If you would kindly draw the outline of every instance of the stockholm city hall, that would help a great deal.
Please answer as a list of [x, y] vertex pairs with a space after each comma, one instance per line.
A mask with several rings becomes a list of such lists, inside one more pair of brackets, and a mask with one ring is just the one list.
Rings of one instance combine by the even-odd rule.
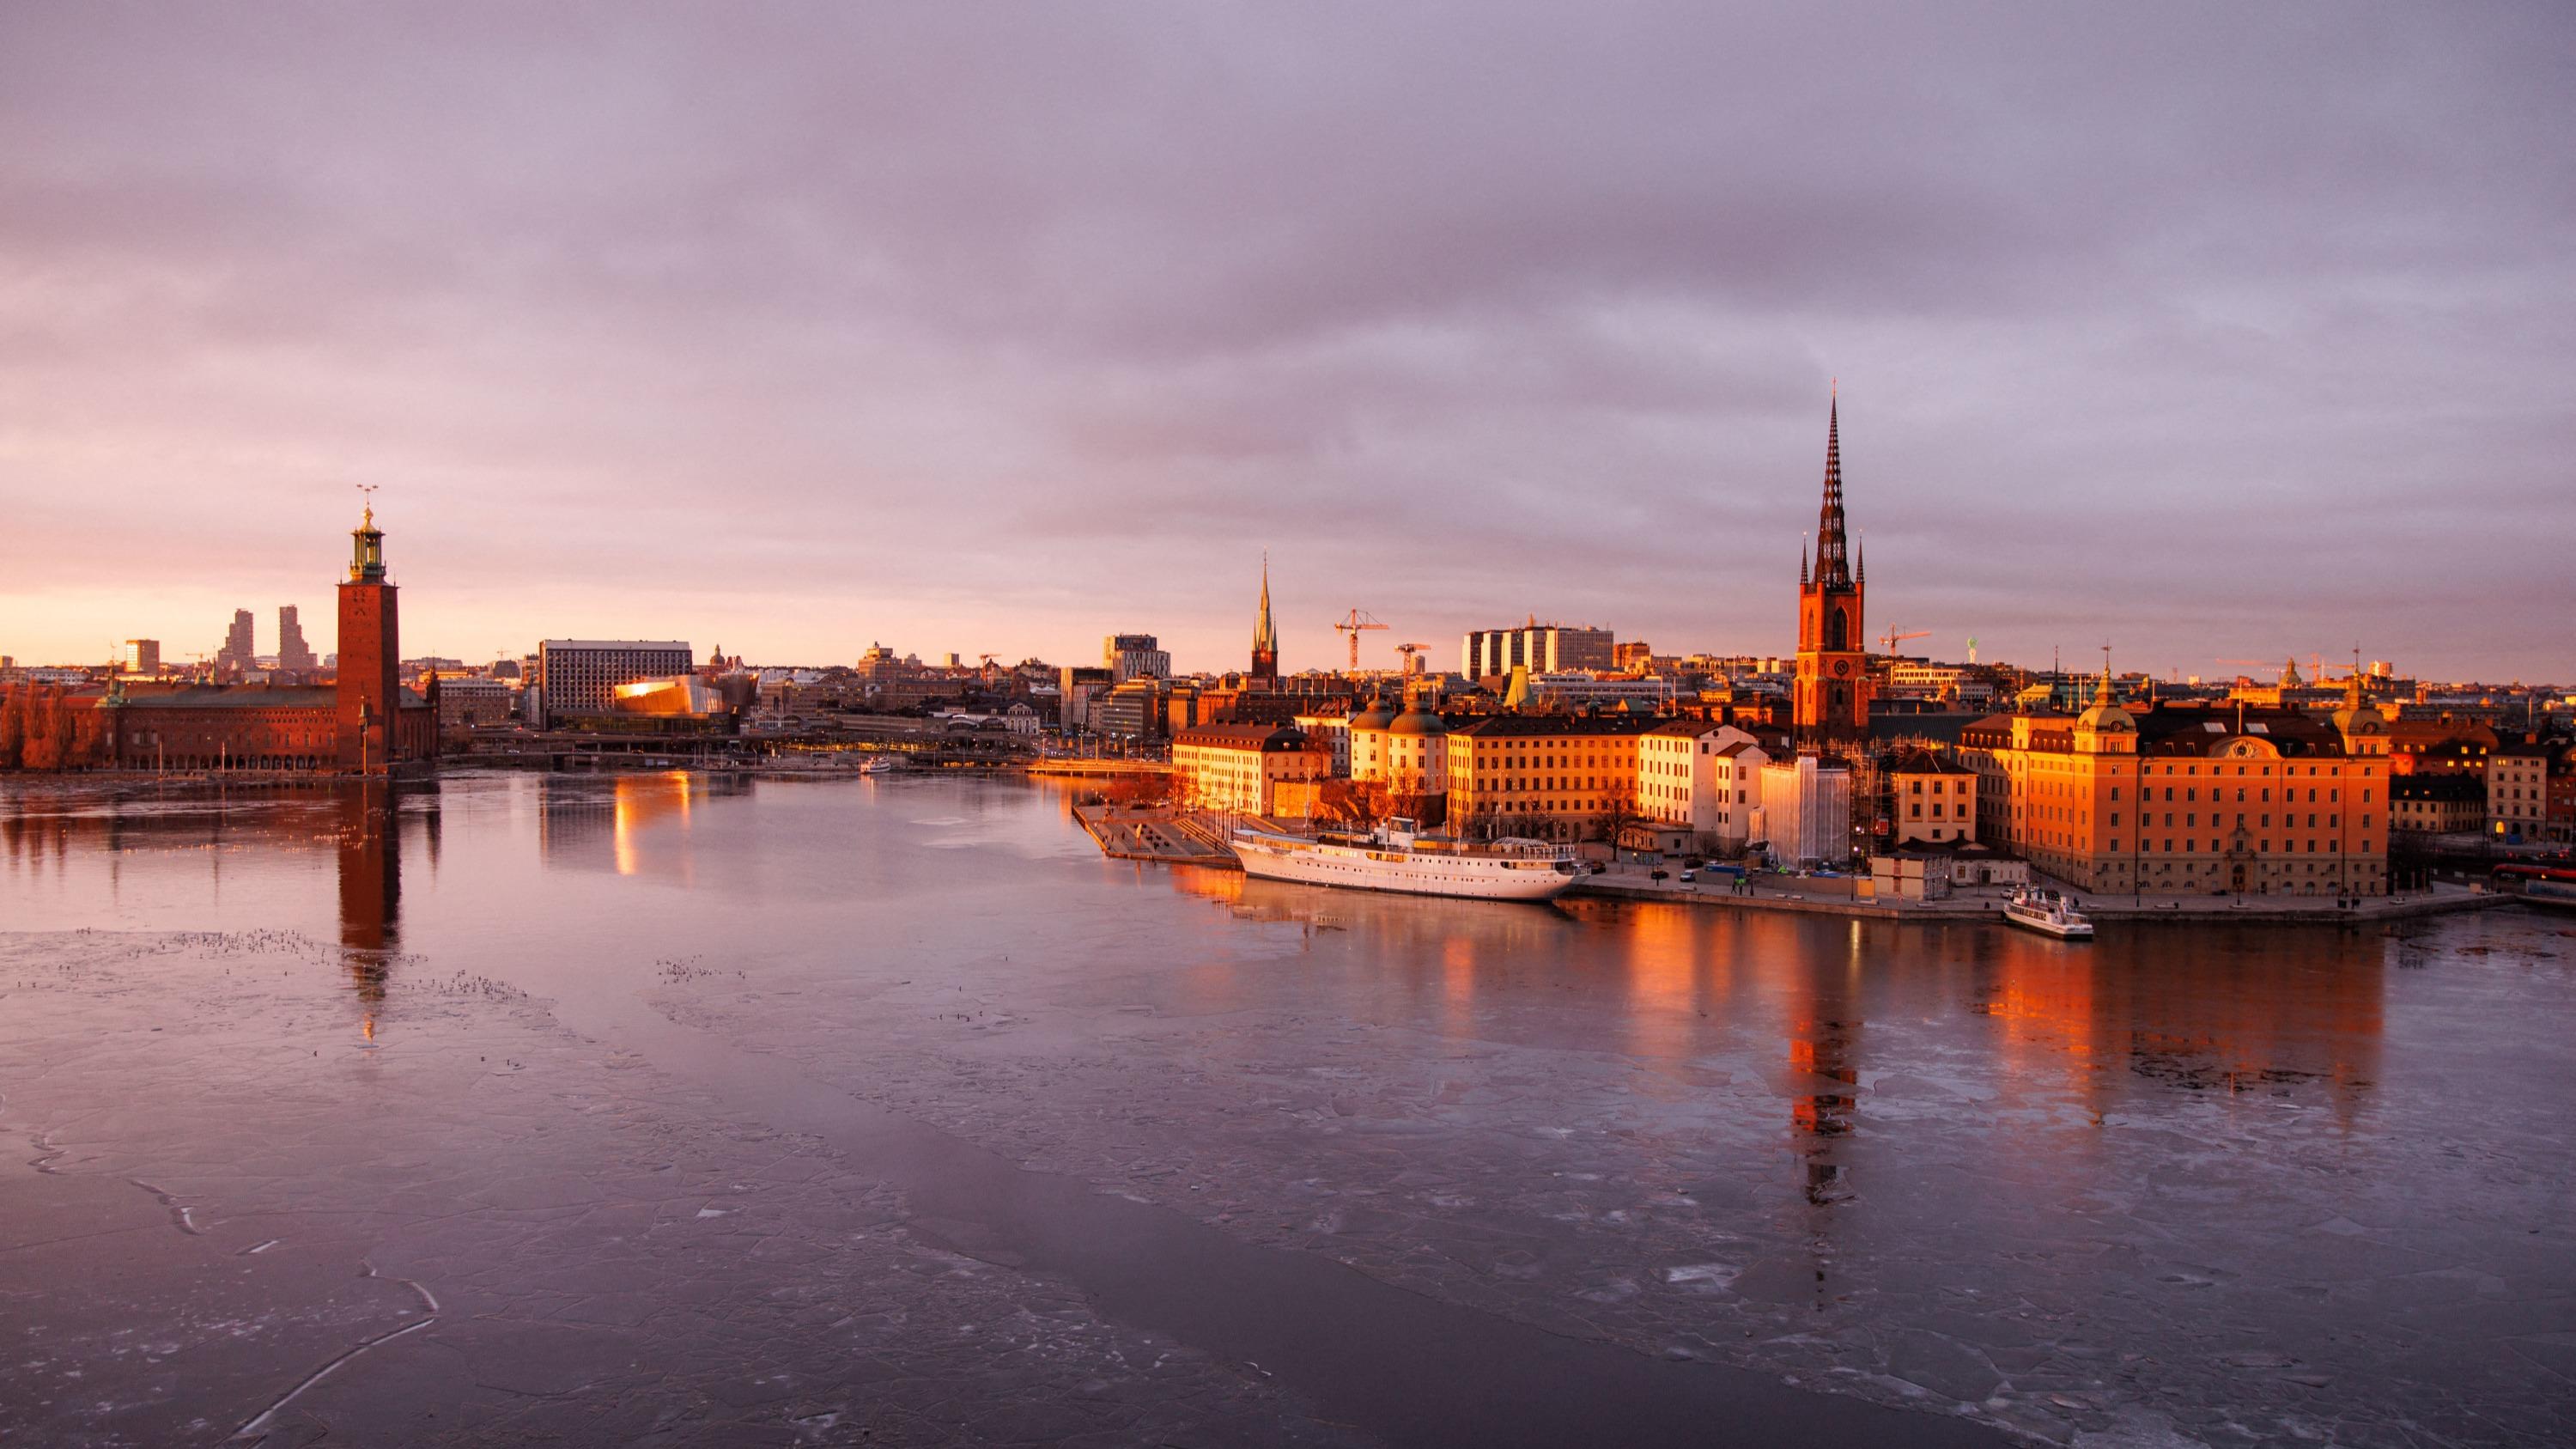
[[381, 775], [436, 756], [436, 700], [401, 685], [396, 587], [387, 570], [382, 539], [369, 507], [352, 537], [351, 563], [338, 588], [336, 681], [329, 685], [197, 685], [127, 692], [120, 683], [96, 703], [108, 716], [109, 763], [126, 768], [203, 771], [244, 770]]

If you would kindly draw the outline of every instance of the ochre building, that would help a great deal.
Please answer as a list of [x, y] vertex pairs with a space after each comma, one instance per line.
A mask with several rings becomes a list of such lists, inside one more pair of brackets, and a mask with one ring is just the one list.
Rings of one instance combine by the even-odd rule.
[[2162, 704], [2129, 709], [2113, 701], [2106, 675], [2093, 705], [2080, 715], [2002, 715], [1983, 719], [1962, 732], [1961, 755], [1978, 774], [1979, 832], [1985, 842], [2020, 853], [2036, 869], [2082, 890], [2147, 895], [2384, 895], [2390, 813], [2386, 719], [2352, 703], [2326, 721], [2297, 710]]
[[1611, 840], [1620, 824], [1634, 814], [1640, 738], [1657, 723], [1651, 716], [1621, 714], [1592, 716], [1492, 715], [1450, 729], [1445, 738], [1449, 828], [1476, 839], [1508, 835], [1562, 841]]

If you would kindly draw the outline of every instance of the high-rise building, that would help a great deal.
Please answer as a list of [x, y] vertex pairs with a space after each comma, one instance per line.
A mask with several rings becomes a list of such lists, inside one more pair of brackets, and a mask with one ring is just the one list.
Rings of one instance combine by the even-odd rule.
[[255, 645], [252, 614], [246, 609], [236, 609], [228, 631], [225, 644], [215, 658], [219, 671], [247, 671], [255, 666]]
[[1114, 634], [1104, 640], [1104, 667], [1111, 670], [1114, 682], [1121, 683], [1132, 677], [1144, 675], [1160, 679], [1171, 675], [1170, 654], [1160, 648], [1157, 637], [1149, 634]]
[[318, 660], [309, 646], [300, 627], [297, 606], [288, 605], [279, 607], [279, 644], [277, 663], [279, 670], [297, 673], [308, 673], [316, 667]]
[[1828, 447], [1813, 570], [1801, 549], [1798, 658], [1793, 693], [1793, 719], [1801, 744], [1856, 741], [1866, 735], [1870, 689], [1864, 623], [1865, 561], [1849, 554], [1838, 445], [1838, 400], [1829, 406]]
[[1584, 670], [1610, 670], [1616, 667], [1616, 646], [1610, 630], [1557, 624], [1539, 624], [1534, 618], [1522, 626], [1469, 632], [1462, 642], [1462, 673], [1471, 680], [1510, 674], [1515, 667], [1527, 667], [1533, 674]]
[[615, 686], [693, 672], [693, 651], [685, 641], [590, 641], [541, 640], [535, 686], [540, 692], [533, 728], [551, 728], [556, 720], [572, 715], [604, 715], [612, 712]]
[[1254, 681], [1275, 682], [1279, 676], [1277, 640], [1273, 623], [1267, 577], [1267, 559], [1265, 551], [1262, 568], [1262, 581], [1256, 626], [1253, 637], [1249, 675]]
[[123, 644], [119, 666], [122, 673], [146, 676], [157, 676], [160, 671], [160, 642], [152, 639], [127, 639]]

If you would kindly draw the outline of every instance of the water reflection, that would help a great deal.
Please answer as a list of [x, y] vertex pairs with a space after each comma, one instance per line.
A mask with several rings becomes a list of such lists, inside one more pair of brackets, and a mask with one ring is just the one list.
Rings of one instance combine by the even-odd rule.
[[338, 797], [337, 840], [338, 919], [343, 961], [363, 1010], [361, 1033], [373, 1042], [392, 964], [399, 951], [400, 881], [400, 824], [398, 786], [383, 780], [343, 786]]
[[695, 811], [711, 800], [746, 795], [752, 787], [734, 778], [674, 770], [648, 773], [622, 773], [609, 778], [548, 774], [537, 779], [539, 847], [549, 867], [607, 870], [623, 876], [643, 876], [685, 886], [697, 884], [695, 842], [691, 827]]

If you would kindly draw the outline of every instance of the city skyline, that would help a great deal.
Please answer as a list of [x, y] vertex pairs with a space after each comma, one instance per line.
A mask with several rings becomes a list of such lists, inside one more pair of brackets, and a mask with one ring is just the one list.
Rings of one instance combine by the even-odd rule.
[[845, 663], [866, 645], [1079, 662], [1115, 630], [1155, 631], [1185, 668], [1241, 668], [1266, 546], [1285, 671], [1337, 666], [1349, 608], [1387, 620], [1366, 661], [1537, 614], [1678, 650], [1789, 654], [1797, 625], [1780, 598], [1812, 514], [1829, 380], [1841, 376], [1852, 518], [1879, 561], [1870, 619], [1939, 658], [2086, 659], [2105, 637], [2137, 668], [2220, 677], [2225, 658], [2384, 658], [2423, 676], [2535, 681], [2567, 676], [2570, 425], [2556, 366], [2576, 325], [2565, 225], [2568, 29], [2545, 8], [2450, 14], [2181, 10], [1961, 33], [1898, 10], [1752, 22], [1638, 7], [1614, 26], [1499, 9], [1471, 30], [1432, 17], [1199, 15], [1177, 29], [1039, 10], [993, 32], [948, 17], [838, 16], [816, 29], [635, 11], [611, 47], [583, 20], [494, 11], [468, 27], [350, 13], [275, 32], [226, 17], [16, 13], [0, 23], [0, 162], [22, 202], [0, 224], [9, 293], [0, 650], [27, 662], [102, 658], [122, 638], [211, 654], [234, 607], [319, 606], [356, 483], [377, 483], [417, 593], [405, 628], [416, 652], [479, 661], [555, 636], [689, 639], [766, 662]]

